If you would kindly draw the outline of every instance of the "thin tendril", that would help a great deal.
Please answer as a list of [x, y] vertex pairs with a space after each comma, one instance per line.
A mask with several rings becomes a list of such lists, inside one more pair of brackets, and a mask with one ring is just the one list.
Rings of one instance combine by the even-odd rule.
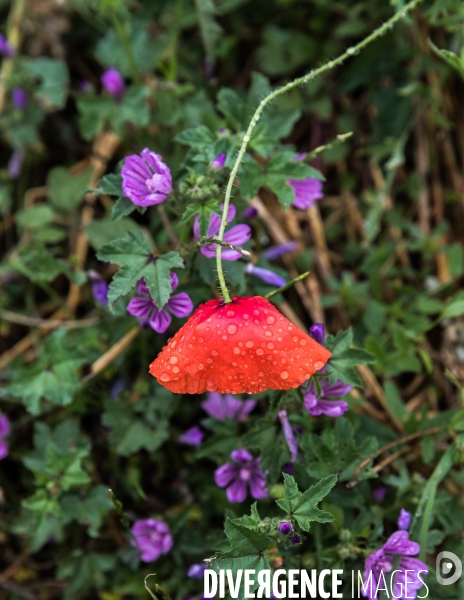
[[[350, 57], [356, 54], [366, 46], [382, 35], [398, 21], [419, 4], [422, 0], [412, 0], [391, 18], [358, 44], [349, 48], [337, 58], [272, 92], [261, 101], [252, 118], [245, 134], [238, 154], [227, 184], [223, 206], [223, 210], [219, 232], [217, 236], [218, 240], [223, 241], [232, 189], [239, 167], [244, 156], [253, 131], [265, 106], [278, 96], [300, 85], [305, 84], [319, 75], [334, 68]], [[217, 243], [216, 254], [216, 261], [219, 284], [225, 304], [231, 302], [229, 292], [225, 281], [221, 258], [222, 246]]]

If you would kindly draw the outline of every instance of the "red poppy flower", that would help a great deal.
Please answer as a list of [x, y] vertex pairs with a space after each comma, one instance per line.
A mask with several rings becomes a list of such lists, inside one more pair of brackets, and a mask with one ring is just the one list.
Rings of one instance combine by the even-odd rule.
[[262, 392], [268, 389], [285, 390], [298, 387], [314, 373], [325, 365], [331, 353], [290, 322], [267, 300], [261, 297], [234, 297], [230, 304], [214, 299], [198, 307], [186, 323], [167, 344], [150, 366], [149, 371], [161, 385], [174, 392], [196, 394], [206, 391], [237, 394]]

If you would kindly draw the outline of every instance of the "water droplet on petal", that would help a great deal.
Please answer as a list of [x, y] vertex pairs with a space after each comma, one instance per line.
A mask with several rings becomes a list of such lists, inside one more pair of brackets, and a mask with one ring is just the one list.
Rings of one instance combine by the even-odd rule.
[[306, 340], [304, 339], [300, 339], [300, 345], [305, 346], [306, 344]]
[[230, 318], [234, 316], [235, 316], [235, 311], [231, 310], [229, 310], [226, 312], [226, 316]]
[[262, 355], [264, 354], [264, 350], [260, 348], [259, 347], [256, 351], [256, 354], [261, 356]]
[[310, 378], [310, 374], [309, 373], [305, 373], [304, 377], [306, 378], [304, 379], [309, 379]]
[[170, 343], [172, 349], [174, 349], [176, 347], [177, 343], [176, 341], [172, 341], [171, 345]]
[[272, 337], [272, 332], [268, 331], [267, 330], [264, 334], [264, 336], [268, 338], [271, 337]]
[[222, 335], [222, 339], [225, 340], [227, 340], [228, 339], [226, 335]]
[[277, 339], [277, 341], [281, 342], [283, 339], [281, 336], [278, 336]]
[[269, 349], [273, 349], [274, 348], [274, 344], [271, 342], [270, 341], [267, 345], [267, 346]]
[[244, 320], [248, 320], [250, 318], [248, 314], [246, 313], [245, 312], [242, 316], [242, 317]]
[[292, 340], [294, 341], [292, 342], [296, 342], [294, 343], [298, 342], [298, 338], [299, 339], [297, 336], [293, 336]]
[[214, 384], [215, 383], [207, 379], [206, 384], [206, 389], [211, 392], [216, 390], [217, 388], [218, 387]]
[[248, 348], [252, 348], [254, 346], [254, 342], [251, 340], [249, 340], [245, 342], [245, 346]]
[[269, 324], [271, 324], [275, 323], [275, 317], [271, 316], [269, 316], [266, 318], [266, 322]]
[[233, 349], [233, 352], [236, 354], [240, 354], [240, 348], [237, 346], [236, 345]]
[[285, 380], [286, 379], [289, 377], [289, 373], [285, 370], [280, 373], [280, 377]]
[[170, 377], [168, 373], [167, 372], [163, 372], [162, 374], [161, 372], [160, 379], [162, 381], [169, 381], [170, 379]]
[[199, 370], [203, 370], [204, 368], [204, 366], [201, 362], [198, 366], [198, 367]]
[[259, 311], [255, 309], [254, 311], [253, 309], [253, 313], [256, 317], [257, 316], [259, 315]]
[[319, 370], [323, 368], [325, 363], [322, 361], [316, 361], [314, 364], [314, 368], [317, 370]]
[[212, 356], [217, 356], [218, 354], [219, 353], [215, 350], [212, 350], [211, 353]]
[[172, 369], [172, 370], [174, 373], [178, 373], [180, 370], [178, 366], [174, 366]]
[[213, 362], [212, 358], [207, 358], [206, 361], [209, 365], [210, 364]]
[[[237, 329], [237, 325], [233, 324], [229, 324], [226, 329], [228, 333], [232, 335], [236, 333], [238, 328]], [[230, 310], [229, 312], [231, 312]]]

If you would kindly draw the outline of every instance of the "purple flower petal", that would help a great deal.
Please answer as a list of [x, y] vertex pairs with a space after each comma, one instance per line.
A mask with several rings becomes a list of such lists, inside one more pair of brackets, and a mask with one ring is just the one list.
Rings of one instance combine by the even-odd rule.
[[206, 563], [201, 563], [203, 564], [194, 564], [189, 567], [187, 575], [188, 577], [198, 579], [203, 579], [203, 576], [204, 572], [208, 567]]
[[144, 279], [143, 278], [138, 281], [136, 289], [138, 294], [142, 296], [146, 296], [151, 297], [150, 293]]
[[268, 497], [268, 492], [265, 486], [265, 478], [261, 475], [253, 474], [250, 480], [250, 491], [253, 498], [258, 499], [264, 499]]
[[288, 180], [288, 183], [295, 189], [295, 199], [293, 203], [293, 206], [302, 210], [315, 205], [315, 201], [324, 197], [322, 190], [322, 182], [313, 178], [308, 178], [300, 180]]
[[327, 416], [334, 417], [338, 417], [344, 414], [348, 409], [348, 404], [344, 401], [329, 401], [317, 399], [315, 406], [310, 406], [310, 403], [306, 401], [306, 396], [305, 398], [305, 406], [310, 413], [314, 416], [318, 416], [323, 414]]
[[11, 178], [17, 178], [21, 171], [24, 159], [25, 153], [24, 148], [16, 148], [10, 158], [8, 163], [7, 168], [8, 173]]
[[150, 206], [163, 202], [172, 190], [172, 178], [169, 168], [162, 161], [162, 157], [156, 154], [147, 148], [145, 148], [140, 155], [133, 155], [126, 157], [124, 164], [121, 170], [122, 181], [122, 188], [124, 195], [130, 199], [133, 203], [139, 206]]
[[251, 219], [255, 218], [258, 214], [258, 212], [256, 208], [252, 206], [245, 208], [242, 214], [247, 219]]
[[112, 95], [119, 99], [123, 95], [125, 90], [125, 86], [124, 81], [121, 75], [115, 68], [111, 67], [101, 76], [101, 81], [106, 90]]
[[0, 34], [0, 54], [4, 55], [6, 57], [12, 57], [15, 53], [14, 49], [13, 48], [2, 34]]
[[14, 106], [20, 110], [24, 110], [27, 105], [27, 95], [24, 89], [20, 87], [14, 87], [11, 92], [11, 99]]
[[172, 318], [167, 311], [163, 309], [163, 310], [159, 311], [157, 307], [153, 307], [153, 313], [149, 321], [150, 326], [158, 333], [164, 333], [170, 325]]
[[11, 427], [10, 422], [8, 418], [5, 414], [0, 414], [0, 438], [4, 438], [9, 436], [10, 435]]
[[397, 524], [398, 524], [398, 528], [401, 530], [408, 530], [410, 525], [411, 519], [411, 515], [409, 512], [402, 508], [400, 511], [400, 513]]
[[129, 303], [127, 307], [127, 310], [131, 315], [141, 319], [149, 319], [152, 312], [155, 308], [154, 302], [149, 298], [134, 297]]
[[8, 442], [4, 439], [0, 439], [0, 460], [4, 459], [7, 456], [9, 452], [9, 446]]
[[261, 267], [257, 267], [251, 263], [248, 263], [245, 267], [245, 272], [248, 274], [254, 275], [270, 285], [278, 287], [282, 287], [288, 282], [280, 276], [272, 271]]
[[286, 410], [282, 410], [277, 414], [280, 420], [284, 435], [290, 454], [292, 463], [296, 461], [298, 456], [298, 445], [289, 422]]
[[187, 293], [181, 291], [181, 293], [171, 296], [166, 305], [166, 307], [171, 313], [180, 318], [188, 316], [192, 312], [193, 308], [193, 304], [190, 298]]
[[325, 329], [323, 324], [319, 323], [315, 323], [310, 327], [309, 332], [311, 336], [317, 342], [322, 345], [324, 343], [325, 335]]
[[287, 253], [292, 252], [299, 246], [298, 242], [290, 241], [290, 242], [282, 244], [277, 245], [267, 249], [263, 253], [263, 257], [269, 260], [273, 260], [278, 258]]
[[221, 421], [227, 418], [240, 420], [244, 420], [248, 414], [255, 407], [256, 402], [252, 400], [248, 400], [244, 402], [241, 401], [230, 394], [223, 395], [223, 396], [216, 392], [207, 393], [207, 400], [202, 402], [201, 406], [211, 417]]
[[177, 288], [179, 284], [179, 280], [177, 275], [175, 273], [171, 272], [170, 275], [171, 291], [175, 291]]
[[204, 436], [204, 432], [198, 427], [194, 426], [183, 433], [178, 439], [179, 442], [188, 445], [197, 446], [201, 445]]
[[399, 554], [405, 555], [412, 556], [419, 554], [420, 550], [420, 545], [416, 542], [410, 541], [408, 537], [408, 532], [401, 530], [392, 534], [388, 539], [384, 546], [384, 550], [386, 553]]
[[292, 526], [291, 523], [283, 521], [285, 522], [279, 522], [279, 532], [284, 535], [288, 535], [292, 530]]
[[214, 473], [215, 483], [220, 487], [225, 487], [237, 476], [239, 472], [239, 468], [235, 465], [227, 463], [216, 469], [215, 474]]
[[380, 502], [384, 499], [387, 492], [387, 488], [385, 485], [381, 484], [373, 491], [372, 495], [374, 499], [378, 502]]
[[254, 460], [252, 456], [247, 450], [243, 449], [237, 449], [232, 452], [231, 455], [232, 460], [238, 463], [239, 464], [244, 464]]
[[173, 547], [173, 541], [168, 526], [164, 523], [155, 519], [136, 520], [131, 530], [133, 537], [131, 544], [138, 548], [141, 560], [145, 562], [151, 562], [157, 559], [160, 555], [168, 552]]
[[244, 501], [246, 497], [247, 493], [247, 486], [246, 481], [241, 479], [237, 479], [232, 483], [229, 486], [226, 491], [227, 497], [230, 503], [239, 503]]
[[217, 169], [222, 169], [224, 166], [227, 156], [228, 155], [224, 152], [219, 155], [211, 162], [211, 166]]

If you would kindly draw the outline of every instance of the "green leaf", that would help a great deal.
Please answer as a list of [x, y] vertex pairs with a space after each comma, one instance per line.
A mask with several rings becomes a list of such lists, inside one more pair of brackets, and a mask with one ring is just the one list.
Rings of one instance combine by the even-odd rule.
[[53, 222], [55, 215], [52, 209], [47, 204], [41, 204], [21, 210], [16, 213], [16, 222], [20, 227], [25, 228], [36, 229]]
[[244, 199], [249, 201], [256, 195], [259, 190], [266, 182], [266, 177], [262, 167], [252, 159], [248, 161], [243, 161], [240, 168], [240, 172], [239, 185], [240, 193]]
[[448, 50], [444, 49], [439, 49], [429, 38], [428, 40], [429, 46], [433, 49], [436, 54], [450, 66], [460, 73], [461, 76], [464, 77], [464, 62], [454, 53]]
[[204, 125], [201, 125], [197, 127], [186, 129], [174, 137], [174, 140], [178, 142], [200, 150], [201, 150], [215, 143], [216, 138], [209, 128]]
[[195, 0], [196, 8], [201, 35], [206, 54], [213, 62], [216, 54], [219, 39], [222, 33], [222, 29], [219, 24], [215, 21], [214, 17], [218, 11], [214, 4], [214, 0]]
[[76, 208], [79, 204], [87, 188], [93, 169], [88, 169], [78, 175], [71, 175], [68, 169], [64, 167], [55, 167], [49, 173], [47, 177], [47, 185], [49, 189], [49, 197], [52, 204], [59, 210], [64, 212]]
[[97, 194], [104, 194], [112, 196], [120, 197], [122, 193], [122, 178], [120, 174], [109, 173], [103, 176], [100, 180], [98, 184], [98, 188], [92, 191]]
[[295, 518], [301, 528], [305, 531], [309, 531], [309, 526], [310, 522], [315, 521], [322, 523], [333, 521], [333, 515], [315, 507], [330, 491], [334, 486], [337, 480], [336, 475], [331, 475], [323, 479], [303, 493], [300, 492], [296, 483], [293, 477], [284, 473], [285, 494], [283, 498], [276, 501], [277, 505], [291, 516]]
[[85, 232], [87, 235], [92, 246], [97, 250], [103, 246], [125, 235], [128, 231], [133, 230], [138, 228], [138, 225], [132, 220], [127, 218], [123, 218], [115, 222], [108, 219], [104, 219], [94, 220], [85, 227]]
[[160, 311], [169, 299], [171, 293], [170, 270], [176, 268], [183, 268], [183, 260], [177, 252], [169, 252], [155, 258], [148, 237], [139, 229], [129, 231], [126, 235], [100, 248], [97, 254], [97, 259], [118, 264], [120, 268], [110, 285], [108, 297], [110, 309], [118, 298], [127, 294], [133, 289], [140, 278], [144, 278], [152, 297], [156, 302]]
[[328, 350], [332, 351], [332, 355], [329, 360], [329, 381], [332, 383], [339, 379], [348, 384], [358, 387], [362, 387], [363, 383], [355, 367], [360, 364], [371, 364], [378, 361], [375, 355], [363, 349], [355, 348], [350, 347], [353, 341], [353, 333], [351, 328], [347, 330], [338, 332], [336, 336], [328, 335], [325, 344]]
[[209, 226], [210, 218], [212, 214], [222, 215], [222, 211], [219, 207], [217, 200], [210, 200], [202, 204], [189, 204], [184, 212], [182, 216], [181, 223], [188, 223], [196, 214], [200, 215], [199, 222], [200, 238], [206, 236]]
[[71, 403], [75, 392], [80, 386], [80, 379], [78, 375], [78, 369], [86, 360], [79, 350], [68, 345], [65, 341], [66, 331], [62, 329], [52, 333], [43, 343], [42, 351], [37, 362], [31, 366], [22, 367], [14, 371], [12, 382], [9, 388], [12, 395], [20, 398], [30, 413], [35, 414], [40, 414], [41, 408], [41, 399], [43, 398], [57, 405], [65, 406]]
[[266, 183], [271, 190], [275, 193], [279, 201], [285, 209], [289, 208], [295, 200], [295, 190], [291, 185], [287, 183], [287, 179], [280, 176], [267, 176]]
[[116, 221], [130, 214], [138, 208], [139, 212], [141, 207], [137, 207], [128, 197], [120, 196], [113, 205], [111, 215], [112, 220]]
[[108, 491], [106, 487], [102, 485], [96, 485], [85, 498], [75, 494], [67, 494], [62, 497], [60, 502], [63, 512], [64, 522], [68, 523], [74, 520], [89, 527], [88, 532], [91, 537], [97, 537], [98, 533], [98, 529], [102, 523], [103, 518], [113, 507], [112, 503], [108, 495]]
[[456, 298], [450, 302], [443, 310], [439, 319], [452, 318], [460, 316], [464, 314], [464, 298]]
[[34, 93], [35, 98], [47, 109], [59, 109], [64, 107], [68, 93], [69, 79], [68, 69], [64, 60], [41, 57], [27, 60], [26, 63], [27, 72], [39, 81]]
[[10, 258], [9, 265], [16, 270], [32, 281], [37, 283], [53, 281], [59, 274], [65, 273], [70, 277], [72, 273], [69, 264], [62, 260], [54, 258], [50, 251], [45, 248], [42, 244], [35, 243], [28, 246], [23, 246], [15, 257]]

